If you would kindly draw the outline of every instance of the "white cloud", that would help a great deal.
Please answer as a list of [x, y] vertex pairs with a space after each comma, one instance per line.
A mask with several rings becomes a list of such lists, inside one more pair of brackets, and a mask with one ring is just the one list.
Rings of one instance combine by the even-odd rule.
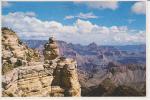
[[70, 15], [68, 16], [66, 16], [65, 19], [73, 19], [75, 17]]
[[63, 25], [62, 23], [55, 21], [42, 21], [38, 19], [34, 16], [29, 16], [31, 15], [27, 13], [18, 12], [14, 13], [10, 13], [7, 15], [2, 16], [2, 26], [4, 26], [8, 27], [12, 29], [18, 33], [19, 37], [29, 39], [47, 39], [52, 35], [54, 35], [58, 40], [62, 40], [67, 42], [84, 44], [88, 44], [92, 42], [94, 42], [101, 45], [102, 44], [104, 45], [109, 44], [107, 45], [116, 44], [132, 44], [145, 43], [145, 31], [129, 30], [127, 26], [112, 26], [110, 27], [97, 25], [90, 22], [91, 21], [86, 21], [79, 19], [72, 25]]
[[131, 24], [137, 20], [134, 19], [129, 19], [127, 20], [129, 24]]
[[99, 17], [95, 15], [91, 12], [89, 13], [79, 13], [79, 14], [74, 16], [70, 15], [65, 17], [65, 19], [71, 19], [75, 18], [86, 19], [92, 19], [97, 18]]
[[33, 12], [26, 12], [25, 15], [31, 17], [35, 17], [37, 15]]
[[9, 7], [13, 4], [8, 2], [8, 1], [2, 1], [2, 7]]
[[91, 1], [93, 2], [88, 1], [90, 2], [74, 2], [77, 4], [84, 4], [88, 6], [89, 8], [100, 9], [107, 9], [116, 10], [119, 6], [118, 2], [116, 1], [100, 1], [102, 2], [98, 1], [93, 1], [95, 2]]
[[75, 25], [77, 28], [79, 33], [82, 34], [86, 34], [92, 32], [94, 28], [97, 28], [97, 26], [92, 24], [91, 22], [87, 21], [85, 21], [78, 19], [75, 24]]
[[145, 2], [136, 2], [132, 7], [131, 9], [133, 13], [134, 12], [136, 14], [145, 14], [146, 12], [146, 6]]
[[83, 19], [95, 18], [99, 18], [97, 16], [90, 12], [91, 13], [87, 13], [83, 14], [85, 13], [81, 13], [76, 17]]

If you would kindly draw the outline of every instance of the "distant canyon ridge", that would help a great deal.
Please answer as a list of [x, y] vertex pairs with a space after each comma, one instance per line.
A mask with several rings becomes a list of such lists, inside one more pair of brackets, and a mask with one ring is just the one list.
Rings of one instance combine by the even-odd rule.
[[[145, 95], [146, 91], [146, 79], [146, 46], [145, 44], [137, 45], [125, 45], [115, 46], [111, 45], [107, 46], [100, 46], [95, 43], [94, 42], [88, 45], [85, 45], [68, 43], [64, 41], [57, 41], [58, 47], [59, 45], [60, 53], [61, 55], [66, 57], [75, 59], [77, 61], [78, 67], [78, 72], [80, 84], [81, 84], [82, 92], [81, 92], [83, 96], [98, 96], [119, 95], [129, 95], [133, 96], [134, 95], [138, 95], [133, 93], [134, 89], [140, 93], [140, 95]], [[37, 49], [41, 54], [41, 59], [42, 57], [43, 44], [46, 43], [46, 40], [23, 40], [25, 44], [27, 44], [29, 47]], [[123, 92], [120, 94], [115, 91], [120, 91]], [[127, 90], [123, 89], [127, 87]], [[112, 85], [108, 86], [110, 85], [108, 84], [114, 84]], [[127, 93], [130, 91], [132, 93]], [[129, 90], [132, 89], [133, 87], [133, 90]], [[114, 94], [111, 93], [114, 92]], [[104, 83], [107, 82], [109, 83]]]

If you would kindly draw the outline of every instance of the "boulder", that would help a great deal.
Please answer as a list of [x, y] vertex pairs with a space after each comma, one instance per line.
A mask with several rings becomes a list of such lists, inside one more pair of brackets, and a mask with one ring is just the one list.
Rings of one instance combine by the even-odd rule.
[[56, 42], [53, 37], [50, 37], [49, 40], [49, 42], [44, 45], [44, 49], [45, 47], [43, 54], [45, 58], [45, 60], [52, 60], [57, 58], [60, 54], [59, 53], [59, 49]]

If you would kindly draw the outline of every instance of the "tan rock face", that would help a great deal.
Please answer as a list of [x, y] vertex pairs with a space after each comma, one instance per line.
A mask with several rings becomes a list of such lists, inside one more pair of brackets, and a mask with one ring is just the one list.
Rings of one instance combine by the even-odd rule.
[[[49, 40], [49, 44], [45, 44], [48, 46], [45, 46], [45, 50], [50, 53], [45, 54], [44, 57], [45, 55], [45, 60], [44, 67], [47, 72], [49, 75], [53, 75], [53, 80], [51, 84], [52, 88], [51, 91], [50, 96], [80, 96], [81, 94], [80, 84], [79, 84], [77, 72], [77, 65], [76, 61], [75, 61], [72, 59], [68, 59], [63, 57], [59, 57], [59, 50], [55, 41], [53, 38], [50, 38]], [[58, 50], [57, 52], [54, 50]]]
[[4, 74], [8, 72], [14, 68], [16, 67], [25, 66], [32, 60], [33, 61], [35, 61], [35, 58], [39, 59], [39, 55], [35, 55], [37, 54], [34, 50], [30, 49], [21, 42], [19, 38], [16, 34], [16, 33], [11, 30], [7, 28], [2, 28], [2, 65], [3, 65], [2, 69], [2, 73]]
[[[19, 41], [16, 38], [12, 40], [9, 39], [9, 36], [7, 37], [6, 35], [7, 39], [2, 42], [6, 45], [4, 45], [2, 59], [3, 57], [3, 66], [4, 68], [11, 67], [12, 69], [10, 70], [2, 76], [2, 90], [3, 96], [18, 96], [22, 97], [31, 96], [80, 96], [81, 94], [81, 90], [80, 85], [78, 80], [77, 69], [77, 64], [75, 60], [62, 57], [59, 57], [59, 49], [57, 46], [56, 41], [52, 38], [50, 38], [48, 43], [45, 46], [44, 54], [45, 58], [44, 64], [41, 62], [31, 62], [27, 64], [26, 65], [27, 57], [23, 58], [20, 57], [24, 57], [24, 54], [32, 52], [30, 51], [32, 50], [28, 48], [28, 50], [22, 48], [27, 48], [21, 45], [17, 47], [15, 43]], [[9, 32], [11, 31], [4, 30], [6, 31], [3, 31], [9, 33], [9, 35], [13, 34]], [[21, 67], [15, 67], [16, 62]], [[7, 48], [6, 44], [10, 44], [8, 48]], [[11, 47], [13, 49], [8, 49]], [[12, 42], [13, 40], [13, 43], [9, 43]]]
[[[35, 65], [37, 66], [32, 66], [20, 67], [13, 70], [7, 74], [3, 76], [3, 84], [5, 84], [5, 86], [3, 86], [4, 90], [3, 92], [3, 96], [49, 96], [49, 95], [51, 91], [51, 83], [53, 79], [53, 76], [50, 76], [46, 74], [44, 69], [43, 65]], [[14, 79], [13, 75], [16, 74]]]
[[4, 90], [3, 92], [3, 96], [80, 96], [81, 94], [80, 84], [79, 83], [77, 74], [76, 63], [74, 60], [70, 59], [66, 59], [62, 61], [62, 59], [60, 58], [56, 59], [58, 60], [48, 62], [48, 61], [43, 65], [30, 66], [22, 67], [15, 68], [15, 69], [11, 71], [7, 74], [3, 76], [3, 85]]

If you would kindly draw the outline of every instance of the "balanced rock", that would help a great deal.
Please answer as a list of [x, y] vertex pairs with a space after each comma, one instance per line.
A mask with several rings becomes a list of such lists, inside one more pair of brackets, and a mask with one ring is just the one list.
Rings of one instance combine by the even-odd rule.
[[44, 65], [43, 65], [45, 69], [45, 72], [49, 75], [53, 76], [53, 79], [51, 84], [52, 88], [51, 91], [50, 96], [80, 96], [81, 94], [81, 90], [78, 78], [77, 71], [77, 64], [75, 60], [63, 57], [59, 57], [59, 49], [56, 43], [56, 42], [52, 36], [49, 40], [49, 44], [48, 42], [45, 46], [45, 50], [44, 52], [45, 60]]
[[58, 57], [59, 55], [59, 49], [55, 40], [53, 37], [50, 37], [49, 40], [49, 42], [44, 45], [44, 49], [45, 48], [43, 53], [45, 58], [45, 60], [52, 60]]

